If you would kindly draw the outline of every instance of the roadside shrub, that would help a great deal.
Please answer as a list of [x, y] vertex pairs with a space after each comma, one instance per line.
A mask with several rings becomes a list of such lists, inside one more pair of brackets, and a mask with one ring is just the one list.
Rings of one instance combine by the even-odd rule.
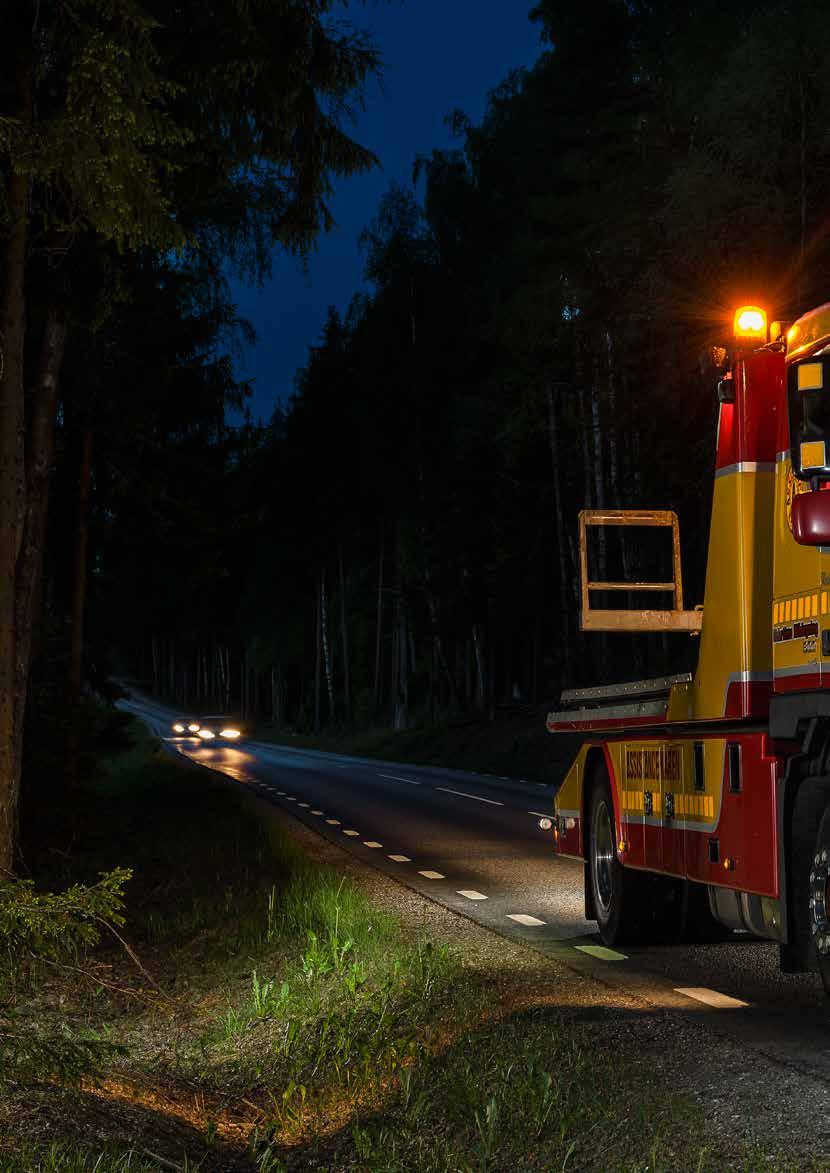
[[22, 1016], [16, 1008], [19, 994], [31, 992], [44, 972], [49, 969], [98, 983], [99, 979], [86, 959], [88, 949], [99, 942], [101, 934], [123, 924], [123, 888], [132, 873], [120, 867], [102, 875], [95, 885], [74, 885], [59, 893], [37, 892], [31, 880], [10, 879], [0, 883], [0, 1067], [0, 1084], [12, 1079], [57, 1077], [69, 1081], [97, 1071], [105, 1060], [123, 1049], [92, 1031], [73, 1032], [67, 1024], [49, 1032], [41, 1028], [31, 1013]]

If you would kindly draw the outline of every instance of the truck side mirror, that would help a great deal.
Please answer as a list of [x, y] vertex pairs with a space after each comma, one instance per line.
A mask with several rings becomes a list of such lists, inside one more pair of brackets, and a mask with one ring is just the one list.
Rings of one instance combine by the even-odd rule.
[[830, 491], [814, 491], [796, 495], [792, 501], [792, 527], [794, 539], [800, 544], [811, 546], [830, 546]]

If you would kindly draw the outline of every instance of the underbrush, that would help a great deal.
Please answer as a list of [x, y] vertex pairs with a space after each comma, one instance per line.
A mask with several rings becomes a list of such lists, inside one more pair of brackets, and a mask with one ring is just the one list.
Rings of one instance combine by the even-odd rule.
[[600, 1027], [577, 1026], [556, 1003], [556, 973], [534, 970], [533, 981], [497, 961], [471, 968], [463, 940], [451, 943], [410, 928], [381, 908], [361, 884], [309, 859], [264, 806], [240, 790], [162, 752], [138, 731], [134, 747], [111, 760], [87, 787], [71, 821], [58, 806], [29, 852], [39, 882], [58, 887], [121, 865], [135, 873], [125, 888], [125, 933], [146, 973], [118, 947], [99, 948], [93, 959], [108, 979], [93, 991], [67, 976], [44, 976], [31, 1008], [50, 1029], [76, 1021], [110, 1041], [113, 1050], [97, 1081], [75, 1088], [21, 1082], [0, 1106], [0, 1173], [42, 1169], [51, 1173], [119, 1173], [123, 1170], [271, 1171], [308, 1168], [439, 1173], [480, 1170], [648, 1170], [741, 1168], [741, 1152], [705, 1151], [700, 1111], [614, 1051]]

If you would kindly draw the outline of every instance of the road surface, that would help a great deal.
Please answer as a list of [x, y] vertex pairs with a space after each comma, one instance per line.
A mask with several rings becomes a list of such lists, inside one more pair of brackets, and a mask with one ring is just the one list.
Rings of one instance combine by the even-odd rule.
[[830, 1007], [816, 975], [781, 975], [776, 946], [739, 933], [719, 944], [604, 949], [593, 924], [583, 918], [582, 865], [553, 855], [551, 833], [540, 830], [539, 820], [552, 812], [553, 789], [539, 784], [441, 768], [406, 765], [250, 741], [238, 746], [209, 747], [194, 738], [172, 736], [171, 723], [183, 715], [145, 696], [134, 695], [120, 706], [134, 713], [173, 750], [257, 793], [358, 858], [445, 906], [507, 937], [523, 941], [538, 951], [654, 1007], [671, 1008], [776, 1061], [830, 1082]]

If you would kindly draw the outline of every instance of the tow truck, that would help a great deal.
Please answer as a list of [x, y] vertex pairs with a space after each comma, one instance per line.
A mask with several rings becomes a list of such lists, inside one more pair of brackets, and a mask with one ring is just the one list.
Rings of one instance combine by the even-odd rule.
[[[586, 918], [595, 920], [605, 945], [677, 939], [710, 931], [741, 930], [777, 942], [783, 972], [817, 971], [830, 994], [830, 491], [830, 302], [789, 323], [769, 322], [761, 306], [742, 306], [735, 312], [728, 346], [714, 348], [719, 406], [711, 521], [702, 608], [684, 609], [678, 520], [670, 510], [583, 510], [579, 517], [582, 631], [680, 632], [699, 640], [695, 671], [625, 684], [566, 690], [546, 723], [550, 733], [579, 733], [585, 738], [556, 795], [552, 828], [557, 853], [584, 861]], [[666, 527], [672, 538], [673, 578], [658, 582], [600, 582], [589, 575], [589, 537], [596, 527]], [[668, 608], [604, 609], [591, 603], [613, 591], [662, 591], [672, 596]]]

